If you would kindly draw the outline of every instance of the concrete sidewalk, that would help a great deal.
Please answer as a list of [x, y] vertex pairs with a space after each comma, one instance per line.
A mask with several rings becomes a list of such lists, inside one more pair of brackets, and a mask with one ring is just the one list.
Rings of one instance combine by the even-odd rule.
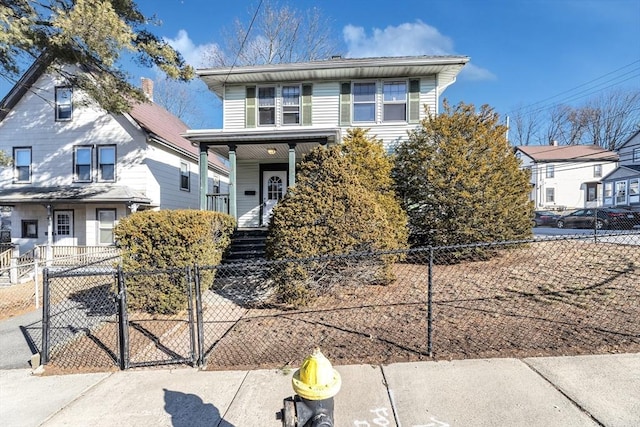
[[[401, 426], [406, 427], [493, 426], [590, 426], [625, 427], [640, 426], [640, 353], [552, 358], [503, 359], [408, 363], [380, 366], [362, 365], [336, 366], [342, 377], [342, 388], [335, 398], [335, 426]], [[0, 371], [0, 425], [5, 427], [34, 426], [171, 426], [178, 427], [215, 426], [255, 427], [283, 426], [275, 415], [281, 410], [284, 398], [293, 395], [291, 384], [292, 372], [276, 370], [236, 371], [200, 371], [188, 368], [179, 368], [52, 376], [34, 376], [26, 369]]]

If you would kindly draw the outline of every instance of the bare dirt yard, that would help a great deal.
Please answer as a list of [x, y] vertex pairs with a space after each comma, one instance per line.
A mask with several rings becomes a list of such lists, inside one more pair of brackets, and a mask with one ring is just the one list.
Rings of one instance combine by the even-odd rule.
[[[548, 356], [632, 352], [640, 352], [640, 246], [568, 240], [536, 243], [497, 251], [491, 259], [448, 264], [441, 262], [448, 254], [437, 254], [430, 277], [428, 263], [415, 257], [394, 264], [395, 281], [386, 285], [335, 285], [306, 307], [294, 309], [263, 301], [249, 301], [241, 295], [252, 292], [242, 280], [205, 293], [203, 297], [203, 346], [208, 370], [296, 367], [317, 346], [335, 364], [383, 364], [408, 361], [477, 358]], [[132, 350], [154, 348], [154, 357], [178, 358], [189, 353], [189, 329], [185, 314], [178, 319], [142, 319], [154, 327], [137, 328], [130, 337]], [[88, 352], [81, 360], [100, 360], [99, 366], [76, 366], [75, 369], [113, 369], [117, 352], [115, 345], [116, 325], [107, 323], [104, 327], [76, 340], [62, 353], [79, 356], [79, 352]], [[65, 357], [52, 360], [49, 372], [65, 369]], [[132, 359], [143, 360], [141, 354], [133, 354]]]

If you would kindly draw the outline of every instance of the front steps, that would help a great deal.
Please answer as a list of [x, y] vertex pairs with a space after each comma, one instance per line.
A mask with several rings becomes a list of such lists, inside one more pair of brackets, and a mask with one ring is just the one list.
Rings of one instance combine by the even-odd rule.
[[259, 229], [237, 229], [233, 234], [231, 238], [231, 244], [224, 256], [223, 263], [227, 263], [238, 262], [248, 260], [264, 259], [265, 255], [265, 244], [267, 233], [267, 228]]

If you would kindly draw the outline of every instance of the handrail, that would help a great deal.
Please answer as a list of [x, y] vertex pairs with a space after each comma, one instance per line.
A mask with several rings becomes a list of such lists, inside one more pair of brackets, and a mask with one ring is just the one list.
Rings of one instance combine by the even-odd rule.
[[13, 249], [9, 249], [2, 252], [0, 254], [0, 274], [2, 274], [2, 269], [7, 268], [10, 266], [12, 257]]

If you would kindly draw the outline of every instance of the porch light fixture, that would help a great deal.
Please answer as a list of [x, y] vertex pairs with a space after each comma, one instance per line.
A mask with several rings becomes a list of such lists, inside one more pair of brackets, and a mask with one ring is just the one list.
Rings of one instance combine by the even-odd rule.
[[273, 147], [271, 148], [267, 148], [267, 153], [270, 155], [275, 155], [277, 151], [275, 147], [274, 149]]

